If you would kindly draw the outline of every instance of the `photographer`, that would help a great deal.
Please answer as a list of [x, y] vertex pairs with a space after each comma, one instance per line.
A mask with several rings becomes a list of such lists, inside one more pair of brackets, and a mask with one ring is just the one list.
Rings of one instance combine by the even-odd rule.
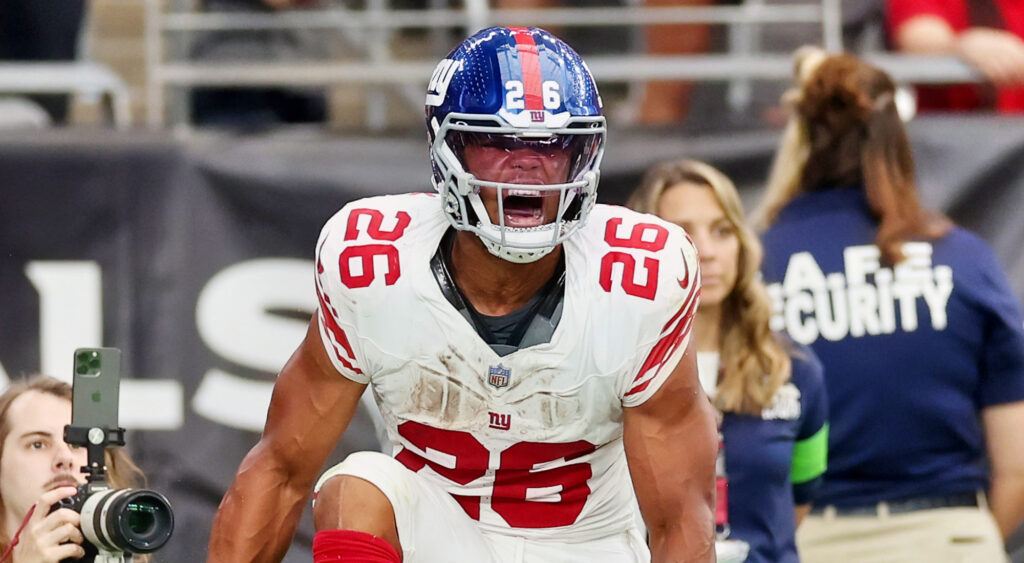
[[[0, 563], [18, 563], [57, 562], [67, 558], [81, 558], [86, 552], [81, 546], [84, 538], [79, 526], [80, 514], [65, 507], [50, 513], [50, 507], [60, 500], [75, 495], [75, 487], [87, 481], [80, 468], [88, 463], [86, 450], [63, 442], [64, 427], [71, 422], [72, 386], [49, 376], [36, 375], [24, 381], [14, 382], [0, 397]], [[136, 487], [143, 481], [142, 473], [121, 448], [107, 449], [105, 460], [109, 482], [113, 488]], [[134, 561], [145, 562], [149, 557], [137, 556]]]

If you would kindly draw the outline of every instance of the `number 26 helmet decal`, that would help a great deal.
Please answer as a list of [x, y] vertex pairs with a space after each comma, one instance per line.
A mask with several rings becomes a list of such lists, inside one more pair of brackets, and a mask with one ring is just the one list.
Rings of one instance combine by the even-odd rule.
[[[436, 66], [426, 95], [426, 117], [434, 186], [442, 196], [445, 214], [454, 228], [475, 232], [491, 253], [513, 262], [531, 262], [545, 255], [583, 225], [595, 202], [606, 131], [598, 90], [584, 62], [570, 46], [540, 28], [491, 28], [482, 30], [464, 41]], [[542, 155], [555, 152], [568, 155], [568, 175], [557, 183], [517, 183], [487, 181], [476, 177], [465, 166], [464, 149], [469, 145], [481, 145], [506, 151], [529, 150]], [[504, 210], [520, 201], [558, 196], [557, 217], [550, 223], [525, 226], [509, 225]], [[489, 216], [480, 195], [481, 188], [497, 190], [498, 218], [496, 225]]]

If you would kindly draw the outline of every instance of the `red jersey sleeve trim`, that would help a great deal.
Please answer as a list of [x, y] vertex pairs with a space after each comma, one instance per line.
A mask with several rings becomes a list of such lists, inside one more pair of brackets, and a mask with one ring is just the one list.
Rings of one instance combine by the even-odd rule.
[[363, 373], [355, 364], [355, 356], [346, 333], [339, 325], [337, 319], [337, 311], [331, 306], [329, 297], [325, 295], [321, 284], [320, 275], [325, 271], [318, 257], [317, 267], [316, 288], [319, 305], [321, 322], [332, 337], [332, 351], [339, 362], [346, 368], [357, 374]]
[[633, 386], [625, 395], [629, 396], [638, 393], [646, 389], [656, 376], [645, 377], [650, 373], [658, 373], [664, 366], [667, 361], [684, 341], [689, 334], [696, 311], [700, 291], [699, 289], [690, 293], [677, 313], [666, 323], [661, 332], [662, 336], [648, 355], [644, 363], [633, 380]]

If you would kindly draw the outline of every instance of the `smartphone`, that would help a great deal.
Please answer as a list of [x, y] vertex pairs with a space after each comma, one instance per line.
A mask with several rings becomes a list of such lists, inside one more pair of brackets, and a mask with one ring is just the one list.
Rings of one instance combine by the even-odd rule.
[[121, 351], [116, 348], [81, 348], [74, 351], [72, 418], [72, 425], [79, 427], [104, 427], [112, 429], [118, 428], [118, 417]]

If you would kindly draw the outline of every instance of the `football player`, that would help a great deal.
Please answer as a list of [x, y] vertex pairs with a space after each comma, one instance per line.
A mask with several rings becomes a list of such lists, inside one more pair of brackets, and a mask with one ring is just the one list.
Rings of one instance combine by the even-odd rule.
[[[681, 228], [649, 215], [595, 203], [605, 136], [600, 97], [587, 66], [567, 44], [538, 28], [490, 28], [472, 35], [439, 63], [428, 85], [426, 116], [436, 194], [405, 194], [351, 202], [326, 223], [316, 247], [316, 287], [320, 304], [306, 337], [277, 380], [263, 437], [245, 459], [216, 517], [208, 560], [220, 563], [281, 560], [317, 473], [349, 422], [368, 384], [386, 422], [394, 455], [358, 452], [324, 473], [314, 487], [314, 560], [528, 562], [712, 561], [714, 556], [714, 463], [717, 441], [714, 413], [698, 382], [690, 335], [701, 279], [695, 252]], [[650, 552], [635, 518], [638, 505], [650, 534]]]

